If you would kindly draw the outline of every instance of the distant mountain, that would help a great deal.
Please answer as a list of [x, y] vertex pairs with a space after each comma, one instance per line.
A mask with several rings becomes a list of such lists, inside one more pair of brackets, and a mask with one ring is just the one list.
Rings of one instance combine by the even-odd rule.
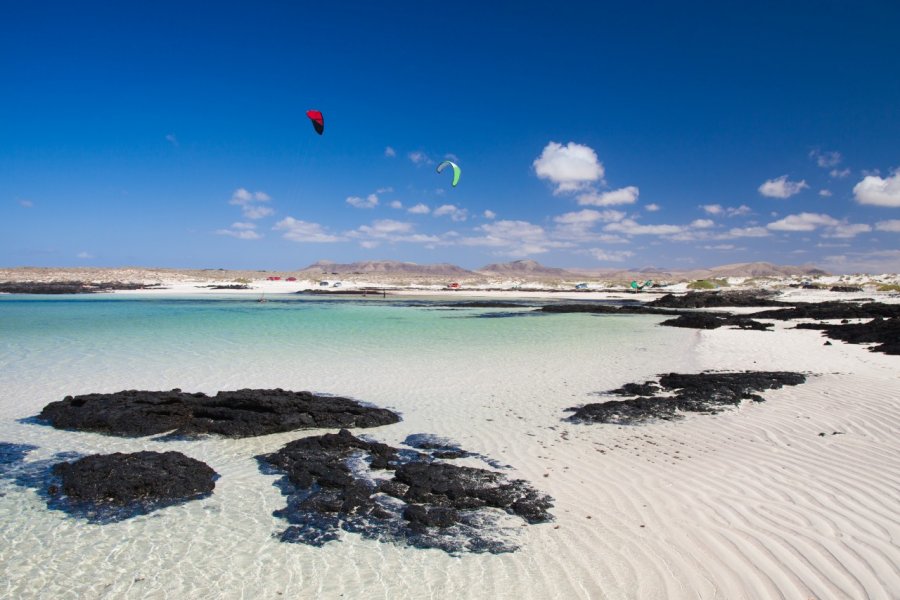
[[707, 269], [713, 276], [758, 277], [770, 277], [814, 275], [827, 275], [828, 273], [811, 265], [792, 266], [787, 264], [783, 266], [765, 262], [754, 262], [752, 263], [740, 263], [724, 265]]
[[651, 266], [625, 269], [608, 268], [577, 268], [567, 269], [545, 266], [533, 260], [518, 260], [510, 262], [489, 264], [475, 271], [470, 271], [449, 263], [427, 264], [387, 260], [364, 261], [349, 263], [338, 263], [326, 260], [320, 260], [301, 270], [299, 274], [305, 274], [311, 278], [334, 274], [346, 277], [357, 275], [433, 278], [438, 279], [483, 280], [487, 278], [546, 279], [571, 280], [579, 278], [622, 281], [647, 279], [674, 281], [729, 277], [798, 277], [828, 274], [812, 265], [790, 266], [762, 262], [729, 264], [710, 268], [685, 270], [667, 270]]
[[625, 280], [632, 279], [689, 280], [730, 277], [781, 277], [827, 275], [828, 273], [812, 265], [793, 266], [789, 265], [777, 265], [765, 262], [756, 262], [752, 263], [736, 263], [709, 268], [685, 270], [667, 270], [651, 267], [628, 269], [613, 269], [607, 268], [585, 269], [572, 269], [571, 271], [583, 276], [607, 279]]
[[320, 260], [299, 271], [316, 275], [327, 274], [338, 274], [342, 275], [365, 274], [417, 276], [448, 277], [468, 277], [477, 276], [476, 273], [448, 263], [424, 265], [408, 262], [386, 260], [364, 261], [349, 263], [337, 263], [332, 261]]
[[485, 275], [516, 276], [521, 277], [530, 276], [545, 277], [568, 278], [574, 277], [575, 274], [564, 269], [544, 266], [533, 260], [517, 260], [511, 262], [490, 264], [478, 269], [478, 272]]

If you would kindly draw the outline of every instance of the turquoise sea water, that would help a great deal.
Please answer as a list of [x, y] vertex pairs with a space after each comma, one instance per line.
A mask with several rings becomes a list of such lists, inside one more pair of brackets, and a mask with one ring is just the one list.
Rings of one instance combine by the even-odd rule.
[[[365, 432], [393, 445], [412, 433], [431, 433], [456, 439], [466, 448], [512, 464], [522, 476], [536, 481], [541, 470], [532, 462], [543, 450], [541, 435], [550, 435], [570, 406], [594, 400], [593, 393], [669, 370], [693, 368], [689, 349], [696, 331], [658, 327], [661, 316], [530, 315], [531, 309], [442, 308], [443, 299], [276, 297], [259, 304], [254, 297], [95, 295], [90, 296], [0, 296], [0, 442], [36, 446], [28, 460], [46, 460], [61, 452], [95, 453], [174, 449], [209, 463], [222, 476], [212, 497], [112, 525], [89, 525], [48, 508], [35, 491], [0, 480], [0, 597], [39, 597], [51, 590], [56, 597], [207, 597], [274, 596], [281, 593], [361, 596], [355, 593], [379, 580], [384, 561], [405, 565], [377, 597], [393, 597], [425, 586], [434, 593], [452, 588], [450, 578], [482, 577], [490, 587], [522, 578], [534, 557], [527, 549], [505, 558], [469, 558], [458, 568], [449, 556], [350, 538], [320, 549], [278, 542], [273, 536], [283, 524], [271, 514], [285, 504], [269, 477], [260, 474], [253, 457], [310, 432], [298, 432], [241, 440], [209, 439], [166, 443], [147, 438], [134, 440], [55, 430], [28, 420], [46, 404], [70, 394], [138, 389], [181, 389], [208, 393], [248, 387], [283, 388], [347, 396], [399, 411], [403, 422]], [[542, 596], [540, 584], [527, 584], [516, 594]], [[343, 574], [326, 589], [317, 577], [330, 572]]]

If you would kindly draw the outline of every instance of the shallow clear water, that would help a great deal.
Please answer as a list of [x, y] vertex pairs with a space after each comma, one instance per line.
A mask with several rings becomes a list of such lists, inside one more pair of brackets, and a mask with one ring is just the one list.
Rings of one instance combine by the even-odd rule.
[[463, 447], [512, 465], [512, 474], [541, 487], [534, 457], [546, 451], [541, 435], [560, 424], [566, 407], [594, 400], [590, 393], [649, 377], [664, 370], [692, 369], [689, 349], [697, 332], [656, 326], [663, 319], [651, 316], [533, 315], [480, 319], [484, 314], [525, 313], [530, 309], [447, 309], [428, 302], [399, 299], [325, 299], [293, 296], [257, 303], [255, 298], [213, 297], [155, 297], [102, 295], [41, 297], [0, 296], [0, 442], [35, 445], [26, 461], [46, 460], [61, 452], [91, 453], [177, 450], [208, 463], [221, 475], [213, 496], [111, 525], [93, 525], [49, 509], [35, 491], [0, 479], [0, 595], [11, 597], [224, 597], [296, 595], [391, 597], [465, 596], [472, 593], [462, 580], [481, 582], [477, 596], [547, 597], [553, 589], [532, 566], [549, 548], [541, 539], [553, 530], [539, 525], [519, 532], [521, 549], [513, 554], [452, 556], [436, 550], [423, 551], [347, 536], [322, 548], [282, 543], [274, 537], [286, 525], [271, 513], [285, 504], [271, 477], [260, 473], [253, 457], [315, 431], [271, 435], [253, 439], [162, 442], [148, 438], [120, 439], [85, 433], [59, 431], [27, 421], [45, 405], [66, 395], [127, 389], [181, 389], [208, 393], [248, 387], [278, 387], [346, 396], [400, 411], [403, 422], [364, 432], [386, 443], [397, 444], [409, 434], [427, 432], [456, 439]]

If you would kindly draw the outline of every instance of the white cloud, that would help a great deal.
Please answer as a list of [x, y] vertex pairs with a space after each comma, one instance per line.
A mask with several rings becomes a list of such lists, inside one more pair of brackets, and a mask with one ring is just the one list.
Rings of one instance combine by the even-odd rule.
[[885, 178], [875, 175], [869, 175], [865, 177], [858, 183], [853, 188], [854, 195], [858, 203], [862, 204], [889, 207], [900, 207], [900, 170], [896, 170], [891, 176]]
[[492, 219], [496, 218], [496, 214], [494, 211], [488, 210], [487, 209], [483, 212], [483, 216], [487, 219]]
[[826, 189], [822, 189], [817, 193], [822, 197], [830, 197], [832, 196], [832, 192], [830, 190]]
[[877, 222], [875, 228], [879, 231], [896, 232], [900, 232], [900, 220], [896, 219]]
[[713, 220], [707, 219], [697, 219], [692, 222], [690, 226], [697, 229], [705, 229], [713, 227], [715, 224]]
[[658, 204], [652, 203], [645, 206], [644, 209], [649, 212], [655, 212], [660, 210], [661, 208]]
[[554, 193], [570, 192], [579, 190], [594, 182], [601, 181], [604, 175], [604, 166], [599, 162], [596, 152], [588, 146], [570, 142], [565, 146], [555, 142], [549, 142], [544, 148], [540, 157], [533, 161], [533, 167], [538, 177], [542, 179], [547, 179], [557, 186]]
[[274, 210], [268, 207], [256, 204], [262, 202], [268, 202], [272, 199], [268, 194], [262, 191], [251, 192], [244, 188], [239, 188], [234, 191], [228, 204], [241, 206], [243, 216], [248, 219], [259, 219], [274, 214]]
[[611, 210], [598, 211], [591, 209], [585, 209], [580, 211], [565, 213], [554, 218], [554, 222], [565, 225], [586, 224], [592, 224], [598, 222], [613, 222], [622, 220], [626, 213], [621, 211]]
[[376, 240], [364, 240], [359, 242], [359, 245], [364, 248], [369, 249], [375, 248], [379, 246], [380, 242]]
[[601, 234], [593, 238], [597, 241], [605, 243], [622, 244], [627, 244], [631, 243], [628, 239], [617, 235], [609, 234]]
[[818, 149], [814, 149], [809, 154], [810, 158], [815, 160], [818, 166], [822, 168], [828, 168], [833, 167], [840, 163], [842, 159], [840, 152], [834, 151], [822, 151]]
[[467, 209], [457, 207], [454, 205], [446, 204], [436, 208], [433, 212], [434, 217], [449, 216], [454, 221], [465, 221], [468, 217], [468, 213]]
[[725, 239], [745, 237], [766, 237], [770, 235], [770, 233], [766, 228], [753, 226], [754, 227], [734, 228], [730, 229], [727, 234], [722, 235], [719, 239]]
[[384, 156], [387, 157], [391, 157], [391, 158], [396, 156], [396, 152], [392, 147], [388, 146], [386, 146], [384, 152]]
[[77, 258], [82, 259], [90, 259], [95, 257], [91, 254], [85, 251], [80, 251], [76, 256]]
[[734, 250], [736, 247], [732, 244], [720, 244], [716, 245], [707, 245], [702, 247], [703, 249], [710, 250], [717, 250], [721, 251]]
[[422, 203], [419, 203], [409, 208], [407, 212], [414, 214], [426, 214], [430, 213], [430, 208], [426, 205]]
[[758, 190], [763, 196], [777, 198], [788, 198], [809, 187], [804, 179], [798, 182], [789, 181], [787, 174], [768, 181], [759, 186]]
[[485, 234], [479, 237], [462, 238], [459, 243], [463, 245], [495, 247], [502, 250], [504, 254], [517, 255], [526, 255], [543, 253], [552, 248], [572, 247], [570, 243], [549, 240], [543, 227], [524, 221], [501, 220], [479, 226], [476, 230]]
[[868, 252], [847, 253], [846, 255], [826, 256], [823, 262], [823, 266], [830, 271], [840, 273], [860, 272], [873, 274], [892, 273], [900, 273], [900, 249], [893, 249]]
[[634, 256], [634, 253], [630, 251], [608, 251], [598, 248], [592, 248], [588, 250], [598, 261], [621, 262], [627, 258]]
[[236, 222], [231, 225], [231, 229], [246, 230], [256, 229], [256, 224], [247, 222]]
[[820, 227], [833, 227], [839, 225], [839, 221], [828, 215], [824, 214], [810, 213], [804, 212], [804, 213], [789, 215], [783, 219], [767, 224], [767, 228], [774, 231], [812, 231]]
[[659, 225], [641, 225], [632, 219], [625, 219], [619, 222], [610, 223], [603, 228], [607, 231], [621, 233], [628, 235], [670, 235], [682, 232], [685, 229], [681, 226], [663, 224]]
[[215, 233], [219, 235], [225, 235], [244, 240], [256, 240], [261, 238], [262, 236], [253, 229], [233, 229], [218, 229]]
[[229, 204], [242, 206], [254, 202], [267, 202], [271, 200], [271, 197], [266, 193], [262, 191], [251, 192], [244, 188], [238, 188], [233, 193]]
[[170, 133], [165, 136], [165, 139], [174, 146], [176, 147], [180, 146], [176, 136], [175, 135]]
[[275, 230], [284, 231], [283, 238], [297, 242], [326, 243], [343, 241], [344, 238], [326, 232], [320, 224], [295, 219], [292, 217], [287, 217], [277, 223], [273, 228]]
[[253, 196], [251, 192], [250, 192], [244, 188], [238, 188], [233, 192], [231, 200], [230, 199], [229, 204], [238, 205], [243, 205], [253, 200]]
[[872, 231], [872, 227], [867, 224], [857, 224], [841, 223], [829, 229], [829, 231], [822, 237], [835, 238], [852, 238], [861, 233], [866, 233]]
[[24, 199], [20, 199], [22, 200], [18, 200], [18, 203], [21, 207], [26, 208], [32, 208], [34, 203], [30, 200]]
[[424, 152], [418, 151], [413, 151], [408, 154], [408, 159], [416, 165], [419, 166], [427, 164], [433, 164], [433, 162]]
[[272, 208], [265, 206], [253, 205], [249, 204], [242, 207], [242, 212], [244, 217], [250, 219], [260, 219], [270, 215], [274, 214], [274, 210]]
[[398, 200], [393, 200], [395, 201], [390, 202], [389, 206], [394, 209], [401, 209], [404, 207], [403, 206], [402, 202]]
[[375, 220], [371, 225], [364, 225], [359, 227], [358, 231], [373, 237], [386, 237], [392, 234], [406, 233], [412, 231], [412, 224], [407, 222], [402, 222], [389, 219]]
[[364, 198], [353, 196], [346, 198], [346, 202], [352, 206], [363, 209], [369, 209], [373, 208], [379, 204], [379, 200], [377, 195], [373, 193]]
[[577, 201], [579, 205], [606, 206], [635, 203], [639, 195], [639, 188], [635, 186], [629, 186], [622, 188], [602, 193], [598, 193], [593, 191], [579, 195]]
[[753, 211], [749, 207], [743, 204], [737, 207], [724, 207], [719, 204], [710, 204], [708, 205], [701, 205], [700, 208], [704, 210], [707, 214], [714, 215], [724, 214], [729, 217], [738, 216], [744, 216], [749, 214]]
[[849, 168], [842, 169], [844, 170], [832, 169], [829, 173], [830, 177], [837, 179], [842, 179], [850, 176], [851, 172]]

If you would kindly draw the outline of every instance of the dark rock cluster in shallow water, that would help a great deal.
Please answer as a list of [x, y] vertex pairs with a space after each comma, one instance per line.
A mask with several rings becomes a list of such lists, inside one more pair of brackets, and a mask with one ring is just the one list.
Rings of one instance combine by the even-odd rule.
[[147, 451], [127, 454], [81, 456], [72, 452], [59, 453], [48, 459], [25, 462], [26, 455], [37, 448], [33, 446], [0, 442], [0, 480], [9, 480], [20, 486], [34, 490], [50, 509], [62, 511], [71, 516], [97, 524], [113, 523], [211, 495], [218, 475], [206, 464], [177, 452], [160, 453]]
[[168, 392], [131, 390], [108, 394], [91, 394], [67, 397], [63, 400], [48, 404], [37, 417], [57, 428], [88, 431], [120, 436], [135, 437], [172, 432], [173, 437], [189, 437], [204, 434], [214, 434], [229, 437], [245, 437], [310, 428], [372, 427], [399, 422], [401, 417], [390, 410], [366, 406], [356, 401], [340, 397], [320, 396], [307, 392], [295, 392], [279, 389], [245, 389], [234, 391], [222, 391], [211, 397], [201, 393], [186, 393], [176, 389]]
[[159, 502], [186, 500], [209, 496], [215, 487], [216, 472], [204, 463], [178, 452], [163, 452], [143, 451], [129, 454], [121, 453], [85, 456], [73, 462], [63, 462], [53, 466], [53, 473], [61, 478], [61, 486], [48, 490], [52, 494], [63, 494], [72, 500], [121, 505], [142, 501]]
[[436, 548], [449, 552], [508, 552], [516, 549], [507, 520], [518, 517], [531, 524], [551, 521], [552, 498], [540, 493], [522, 480], [509, 480], [498, 472], [442, 462], [438, 457], [455, 458], [459, 451], [449, 443], [428, 452], [401, 449], [356, 437], [344, 429], [338, 433], [305, 438], [289, 443], [278, 452], [258, 457], [263, 472], [285, 474], [277, 484], [288, 498], [288, 507], [275, 513], [292, 524], [281, 535], [281, 540], [318, 546], [339, 538], [341, 531], [357, 533], [367, 538], [402, 543], [421, 548]]
[[817, 323], [803, 323], [795, 326], [799, 329], [815, 329], [822, 330], [827, 337], [855, 344], [864, 344], [871, 343], [878, 344], [869, 350], [892, 355], [900, 355], [900, 316], [888, 319], [876, 318], [866, 323], [856, 324], [837, 324], [833, 325]]
[[770, 389], [777, 389], [787, 385], [797, 385], [806, 381], [804, 374], [789, 372], [747, 372], [723, 373], [710, 372], [691, 374], [669, 373], [660, 377], [658, 382], [647, 382], [643, 384], [627, 384], [621, 388], [604, 393], [608, 395], [629, 396], [634, 398], [625, 400], [612, 400], [566, 409], [575, 413], [566, 420], [582, 423], [601, 423], [634, 424], [655, 419], [672, 420], [680, 417], [683, 412], [717, 413], [725, 407], [739, 405], [742, 400], [764, 401], [756, 392]]

